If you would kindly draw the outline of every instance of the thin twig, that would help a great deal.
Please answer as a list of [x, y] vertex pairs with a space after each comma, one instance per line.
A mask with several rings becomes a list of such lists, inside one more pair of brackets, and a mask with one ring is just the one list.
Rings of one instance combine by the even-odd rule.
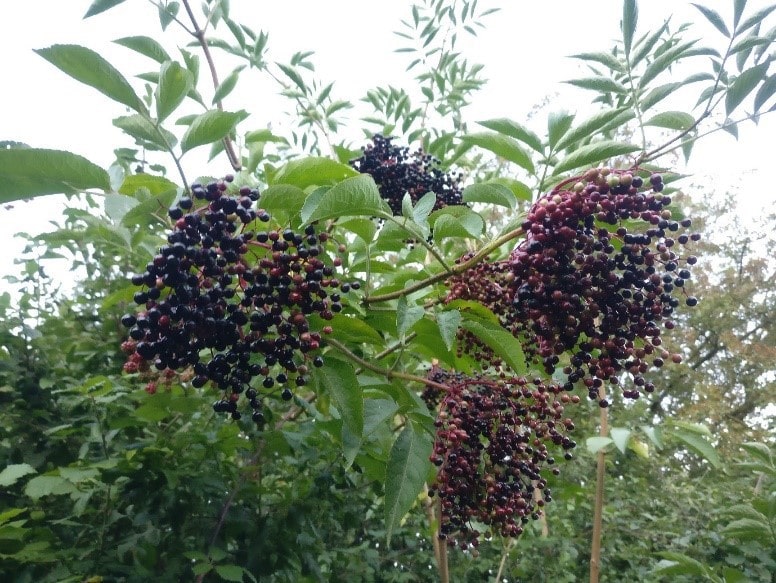
[[492, 241], [466, 261], [451, 267], [449, 272], [441, 272], [406, 287], [400, 290], [384, 294], [373, 296], [363, 298], [362, 303], [369, 304], [393, 300], [410, 294], [447, 278], [452, 275], [458, 275], [466, 271], [481, 261], [496, 249], [502, 245], [525, 233], [522, 228], [517, 228]]
[[[591, 549], [590, 568], [590, 583], [598, 583], [600, 573], [603, 503], [604, 505], [605, 460], [605, 455], [603, 447], [597, 454], [596, 483], [594, 510], [594, 517]], [[602, 437], [608, 437], [608, 408], [602, 407], [600, 411], [600, 424], [599, 435]], [[603, 400], [606, 394], [603, 387], [599, 389], [599, 399]]]
[[[215, 90], [217, 90], [220, 84], [212, 55], [205, 37], [205, 32], [199, 26], [190, 5], [189, 0], [181, 0], [194, 29], [191, 33], [199, 42], [208, 65]], [[235, 151], [231, 137], [228, 135], [223, 138], [225, 151], [232, 167], [235, 171], [239, 171], [243, 168], [241, 162]], [[223, 105], [220, 99], [215, 103], [219, 110], [223, 111]]]

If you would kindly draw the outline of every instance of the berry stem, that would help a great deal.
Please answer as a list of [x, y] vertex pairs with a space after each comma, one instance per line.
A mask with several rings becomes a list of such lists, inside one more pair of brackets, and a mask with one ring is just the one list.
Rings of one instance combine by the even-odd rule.
[[[596, 485], [594, 507], [594, 516], [591, 551], [590, 568], [590, 583], [598, 583], [600, 570], [602, 526], [602, 518], [604, 499], [605, 465], [605, 455], [603, 447], [597, 454], [596, 479]], [[608, 408], [603, 406], [600, 410], [600, 424], [599, 435], [602, 437], [608, 437]], [[605, 400], [605, 392], [603, 386], [599, 391], [599, 399]]]
[[366, 297], [362, 300], [364, 304], [369, 304], [393, 300], [405, 296], [443, 280], [453, 275], [460, 275], [483, 260], [496, 249], [502, 245], [524, 234], [524, 230], [520, 227], [509, 232], [495, 239], [483, 247], [469, 259], [459, 264], [452, 266], [449, 271], [444, 271], [433, 275], [423, 280], [396, 291], [384, 294]]
[[328, 337], [325, 342], [329, 345], [335, 348], [361, 367], [363, 369], [369, 370], [381, 375], [390, 380], [396, 378], [416, 382], [448, 392], [448, 388], [445, 384], [438, 383], [426, 378], [411, 374], [382, 368], [371, 363], [359, 357], [338, 341]]

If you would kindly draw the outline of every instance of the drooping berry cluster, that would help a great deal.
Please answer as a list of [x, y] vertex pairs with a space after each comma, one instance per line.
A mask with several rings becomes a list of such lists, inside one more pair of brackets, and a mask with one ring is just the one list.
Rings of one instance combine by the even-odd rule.
[[[599, 399], [599, 390], [605, 381], [617, 386], [624, 371], [632, 374], [634, 386], [622, 389], [625, 397], [638, 399], [641, 390], [655, 390], [642, 376], [650, 366], [661, 367], [667, 358], [678, 363], [682, 358], [661, 348], [661, 327], [674, 328], [673, 314], [682, 294], [687, 305], [694, 306], [698, 301], [684, 290], [696, 257], [680, 255], [679, 248], [700, 235], [681, 232], [691, 226], [690, 219], [674, 220], [668, 207], [672, 198], [663, 194], [662, 176], [651, 175], [648, 184], [632, 172], [595, 169], [588, 172], [568, 190], [561, 185], [532, 206], [522, 227], [527, 235], [506, 261], [484, 265], [452, 281], [448, 299], [476, 299], [489, 307], [500, 317], [502, 324], [524, 343], [524, 350], [551, 375], [561, 363], [561, 356], [569, 353], [570, 361], [564, 368], [570, 385], [582, 381], [592, 399]], [[487, 364], [501, 364], [475, 339], [467, 337], [462, 346], [478, 351]], [[601, 398], [601, 406], [609, 404]]]
[[[462, 547], [477, 546], [480, 533], [472, 522], [484, 523], [492, 534], [515, 537], [521, 534], [525, 523], [540, 516], [542, 507], [553, 498], [542, 473], [544, 467], [555, 463], [551, 449], [559, 448], [569, 460], [572, 456], [570, 452], [577, 444], [567, 436], [574, 428], [573, 422], [564, 416], [565, 404], [579, 402], [579, 396], [567, 394], [559, 384], [513, 377], [496, 381], [474, 378], [464, 378], [451, 384], [442, 402], [436, 422], [437, 434], [431, 460], [439, 469], [430, 494], [439, 497], [442, 513], [439, 536]], [[557, 475], [558, 469], [553, 467], [552, 472]]]
[[444, 172], [438, 168], [439, 161], [421, 150], [410, 152], [410, 148], [393, 145], [391, 137], [385, 137], [378, 134], [374, 136], [371, 143], [364, 147], [362, 156], [349, 162], [359, 172], [371, 175], [378, 187], [382, 198], [387, 201], [394, 214], [401, 214], [404, 195], [408, 193], [413, 204], [431, 191], [437, 195], [435, 209], [462, 204], [461, 174], [452, 174]]
[[[342, 309], [340, 293], [350, 291], [351, 285], [339, 282], [334, 273], [340, 259], [327, 262], [324, 250], [329, 235], [310, 224], [303, 232], [262, 227], [272, 219], [265, 211], [252, 209], [260, 193], [246, 186], [231, 195], [227, 180], [192, 186], [193, 198], [183, 198], [168, 212], [175, 225], [165, 244], [142, 273], [131, 277], [134, 284], [143, 287], [133, 297], [140, 311], [121, 318], [135, 347], [124, 368], [128, 372], [144, 371], [151, 365], [159, 371], [191, 370], [191, 384], [198, 389], [210, 383], [222, 393], [213, 410], [230, 414], [234, 420], [242, 416], [236, 405], [243, 394], [253, 410], [252, 419], [261, 425], [264, 421], [263, 404], [254, 382], [256, 378], [265, 389], [279, 390], [283, 399], [292, 399], [291, 387], [306, 385], [309, 365], [323, 366], [322, 357], [314, 356], [327, 326], [312, 331], [308, 319], [313, 313], [326, 322]], [[198, 209], [194, 201], [204, 201]]]

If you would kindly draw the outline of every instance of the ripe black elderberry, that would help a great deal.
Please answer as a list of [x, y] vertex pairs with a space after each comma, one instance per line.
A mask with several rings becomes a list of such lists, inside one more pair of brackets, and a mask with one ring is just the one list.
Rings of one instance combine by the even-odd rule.
[[253, 409], [253, 420], [263, 419], [262, 402], [251, 383], [256, 379], [264, 387], [281, 393], [285, 400], [292, 394], [288, 387], [276, 387], [272, 377], [282, 384], [292, 379], [298, 387], [306, 385], [307, 360], [320, 367], [323, 362], [318, 352], [322, 331], [311, 330], [309, 316], [315, 314], [325, 321], [341, 310], [341, 282], [333, 276], [339, 260], [328, 261], [325, 248], [330, 236], [310, 224], [300, 234], [289, 229], [266, 229], [271, 217], [264, 211], [252, 209], [259, 197], [258, 191], [249, 187], [228, 189], [226, 180], [192, 185], [192, 198], [205, 204], [196, 208], [191, 198], [184, 198], [168, 213], [175, 224], [160, 252], [146, 265], [146, 271], [131, 280], [145, 288], [134, 295], [140, 310], [121, 319], [128, 328], [133, 348], [124, 367], [126, 372], [144, 372], [152, 366], [159, 371], [188, 371], [187, 378], [196, 389], [210, 383], [223, 394], [213, 408], [238, 420], [237, 402], [243, 393]]
[[[652, 366], [660, 367], [667, 358], [677, 363], [681, 358], [662, 349], [660, 322], [666, 329], [674, 328], [673, 311], [681, 304], [677, 295], [687, 295], [686, 285], [695, 257], [679, 255], [678, 246], [700, 237], [696, 234], [674, 237], [674, 232], [690, 227], [690, 220], [675, 221], [668, 207], [672, 199], [664, 194], [662, 177], [652, 174], [647, 184], [633, 172], [592, 169], [577, 179], [566, 181], [532, 206], [522, 227], [527, 235], [506, 261], [482, 264], [450, 282], [449, 302], [457, 298], [478, 300], [499, 316], [501, 323], [523, 342], [525, 353], [551, 375], [561, 364], [561, 355], [569, 355], [569, 363], [562, 368], [570, 384], [583, 383], [592, 399], [599, 400], [599, 390], [605, 381], [618, 386], [623, 372], [632, 374], [634, 388], [623, 389], [623, 396], [637, 399], [644, 384], [642, 375]], [[501, 362], [472, 335], [461, 332], [461, 350], [470, 351], [486, 365], [501, 366]], [[688, 295], [684, 303], [694, 306], [698, 299]]]
[[401, 214], [403, 200], [405, 193], [409, 193], [413, 204], [431, 191], [437, 195], [435, 209], [453, 205], [463, 205], [461, 183], [462, 177], [460, 173], [456, 175], [444, 172], [438, 168], [439, 161], [421, 150], [410, 152], [409, 148], [392, 145], [393, 137], [385, 137], [378, 134], [372, 138], [372, 143], [362, 148], [363, 155], [349, 163], [358, 171], [372, 176], [379, 189], [382, 198], [386, 200], [395, 214]]
[[514, 537], [521, 535], [525, 523], [540, 516], [544, 505], [551, 501], [551, 492], [542, 473], [544, 466], [555, 464], [551, 449], [557, 448], [568, 453], [577, 444], [566, 435], [575, 428], [571, 420], [563, 417], [566, 403], [579, 403], [579, 397], [567, 395], [561, 385], [517, 377], [507, 378], [497, 381], [452, 375], [435, 423], [437, 432], [431, 460], [439, 470], [429, 494], [440, 497], [441, 511], [440, 537], [462, 547], [477, 546], [479, 533], [472, 525], [473, 521], [484, 523], [494, 533]]

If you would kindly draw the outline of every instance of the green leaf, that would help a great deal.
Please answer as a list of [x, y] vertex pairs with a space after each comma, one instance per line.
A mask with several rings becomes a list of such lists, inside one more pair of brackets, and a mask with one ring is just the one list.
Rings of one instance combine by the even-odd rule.
[[20, 199], [56, 193], [70, 193], [95, 188], [110, 191], [110, 178], [105, 170], [80, 156], [66, 151], [28, 148], [0, 149], [0, 189], [0, 202], [4, 203]]
[[278, 170], [274, 177], [270, 180], [270, 184], [277, 183], [292, 184], [300, 188], [305, 189], [310, 186], [324, 186], [336, 183], [350, 177], [359, 176], [359, 172], [349, 166], [324, 157], [309, 157], [296, 160], [292, 160]]
[[503, 206], [508, 208], [514, 211], [516, 204], [516, 199], [514, 193], [507, 187], [501, 184], [493, 182], [485, 182], [471, 185], [466, 187], [463, 191], [462, 196], [462, 200], [467, 203], [478, 202]]
[[421, 225], [426, 224], [428, 218], [436, 203], [437, 195], [433, 192], [429, 192], [424, 195], [415, 205], [412, 211], [410, 218], [415, 222]]
[[754, 99], [754, 111], [758, 113], [768, 99], [776, 93], [776, 75], [772, 75], [762, 83]]
[[461, 326], [473, 334], [490, 348], [518, 375], [527, 373], [525, 356], [518, 340], [509, 332], [499, 325], [482, 319], [474, 319], [468, 315], [463, 321]]
[[392, 533], [406, 513], [410, 510], [422, 489], [432, 466], [429, 457], [433, 445], [431, 436], [409, 419], [406, 425], [392, 447], [386, 468], [385, 483], [385, 515], [387, 535], [389, 542]]
[[745, 8], [747, 0], [734, 0], [734, 19], [733, 23], [734, 25], [734, 30], [735, 30], [739, 22]]
[[524, 183], [518, 180], [506, 177], [499, 177], [491, 179], [486, 183], [490, 184], [499, 184], [508, 187], [517, 200], [521, 200], [527, 202], [532, 202], [533, 198], [533, 190]]
[[356, 216], [361, 215], [372, 216], [389, 214], [390, 210], [385, 202], [381, 199], [379, 191], [371, 176], [364, 174], [345, 179], [328, 190], [317, 200], [308, 198], [301, 211], [302, 222], [306, 224], [321, 220], [343, 216]]
[[349, 363], [334, 358], [328, 357], [323, 367], [314, 369], [314, 377], [319, 387], [323, 388], [331, 397], [344, 424], [356, 438], [360, 439], [363, 435], [364, 421], [364, 404], [362, 390], [357, 380], [353, 366]]
[[631, 430], [624, 428], [611, 428], [610, 435], [616, 447], [619, 449], [621, 453], [625, 454], [628, 448], [628, 445], [632, 434]]
[[157, 196], [171, 191], [175, 191], [178, 187], [175, 183], [164, 177], [143, 173], [132, 175], [127, 175], [118, 190], [120, 194], [132, 196], [136, 194], [139, 189], [146, 189], [153, 196]]
[[489, 129], [505, 135], [514, 138], [523, 142], [539, 153], [544, 152], [540, 138], [533, 132], [517, 122], [506, 118], [499, 118], [476, 122]]
[[721, 461], [717, 453], [712, 445], [702, 437], [696, 433], [691, 432], [678, 429], [665, 430], [679, 440], [685, 445], [705, 459], [715, 468], [721, 467]]
[[598, 76], [600, 77], [593, 77], [583, 78], [566, 81], [564, 82], [584, 89], [597, 91], [603, 93], [627, 94], [628, 90], [624, 85], [608, 77]]
[[235, 565], [217, 565], [214, 569], [217, 574], [224, 580], [234, 582], [242, 582], [244, 579], [244, 572], [243, 568]]
[[156, 61], [161, 64], [171, 59], [165, 49], [155, 39], [145, 36], [131, 36], [114, 40], [113, 42], [130, 49]]
[[631, 67], [634, 68], [650, 53], [657, 42], [667, 29], [669, 23], [667, 19], [663, 24], [663, 25], [647, 36], [646, 36], [635, 45], [634, 49], [635, 49], [631, 59]]
[[125, 77], [107, 61], [97, 53], [83, 46], [58, 44], [47, 48], [35, 50], [35, 52], [73, 78], [96, 89], [110, 98], [138, 112], [146, 112], [145, 107]]
[[680, 60], [685, 54], [697, 41], [691, 41], [679, 44], [667, 50], [655, 59], [648, 65], [639, 81], [639, 88], [643, 89], [647, 87], [649, 83], [661, 73]]
[[615, 442], [609, 437], [599, 436], [595, 436], [586, 439], [586, 447], [590, 453], [595, 454]]
[[661, 127], [676, 130], [687, 130], [695, 121], [694, 117], [687, 113], [679, 111], [665, 111], [654, 116], [644, 123], [643, 125]]
[[659, 562], [653, 572], [668, 575], [689, 575], [706, 576], [706, 571], [703, 565], [694, 559], [680, 553], [672, 552], [661, 552], [657, 554], [665, 559]]
[[214, 104], [222, 101], [234, 88], [239, 78], [240, 72], [246, 67], [242, 65], [233, 70], [219, 85], [214, 94], [212, 102]]
[[638, 18], [638, 8], [636, 0], [624, 0], [623, 7], [623, 16], [621, 25], [623, 34], [623, 38], [624, 48], [626, 56], [629, 55], [631, 50], [633, 37], [637, 26]]
[[436, 320], [440, 335], [448, 351], [452, 349], [456, 340], [458, 328], [460, 327], [462, 316], [458, 310], [439, 311], [436, 315]]
[[724, 567], [722, 571], [725, 583], [749, 583], [749, 579], [740, 571], [731, 567]]
[[640, 149], [638, 146], [622, 142], [604, 140], [581, 147], [570, 154], [559, 162], [554, 169], [554, 174], [559, 174], [563, 172], [584, 166], [589, 166], [609, 159], [615, 157], [631, 153]]
[[12, 519], [19, 515], [24, 513], [28, 508], [12, 508], [1, 513], [0, 514], [0, 525], [4, 524], [8, 522]]
[[25, 495], [35, 500], [48, 495], [62, 495], [71, 494], [77, 491], [77, 486], [71, 482], [59, 476], [51, 475], [42, 475], [31, 479], [27, 484], [24, 491]]
[[682, 83], [676, 82], [672, 82], [654, 88], [642, 99], [641, 103], [642, 111], [646, 111], [670, 95], [677, 89], [682, 86]]
[[155, 92], [157, 116], [159, 123], [169, 116], [183, 101], [193, 85], [193, 74], [176, 62], [168, 61], [162, 65], [160, 73], [160, 80]]
[[574, 118], [574, 115], [564, 111], [559, 112], [552, 112], [548, 117], [548, 137], [550, 146], [554, 151], [556, 145], [562, 136], [563, 137], [570, 128]]
[[605, 52], [586, 52], [572, 55], [570, 57], [586, 61], [596, 62], [605, 66], [611, 70], [623, 73], [626, 71], [625, 66], [613, 54]]
[[716, 11], [711, 8], [702, 5], [693, 3], [692, 5], [700, 11], [709, 22], [713, 25], [724, 35], [728, 38], [731, 36], [729, 31], [722, 18]]
[[774, 461], [770, 449], [766, 444], [757, 442], [746, 442], [740, 446], [750, 455], [768, 465], [773, 465]]
[[726, 114], [729, 116], [734, 109], [744, 100], [765, 77], [770, 63], [769, 61], [743, 71], [733, 82], [727, 91], [725, 100]]
[[191, 124], [181, 140], [181, 148], [183, 153], [202, 145], [210, 144], [222, 139], [230, 133], [236, 125], [245, 115], [241, 112], [231, 112], [216, 110], [211, 110], [196, 117]]
[[608, 109], [597, 113], [585, 120], [565, 134], [557, 143], [555, 148], [558, 152], [573, 146], [579, 141], [583, 141], [603, 128], [610, 125], [623, 125], [635, 116], [631, 108], [619, 108], [617, 109]]
[[672, 425], [681, 429], [699, 435], [710, 436], [712, 435], [711, 431], [708, 426], [702, 423], [697, 423], [691, 422], [672, 419], [670, 422]]
[[398, 299], [396, 316], [397, 320], [397, 332], [400, 337], [404, 337], [407, 331], [424, 316], [425, 312], [423, 306], [417, 305], [410, 305], [405, 295]]
[[307, 194], [299, 187], [287, 184], [278, 184], [269, 187], [261, 193], [259, 205], [281, 221], [285, 221], [297, 215], [302, 209], [307, 198]]
[[360, 318], [341, 314], [334, 314], [331, 324], [333, 331], [331, 335], [334, 339], [355, 344], [367, 343], [382, 347], [385, 341], [380, 333]]
[[776, 9], [776, 4], [764, 8], [758, 11], [741, 23], [736, 32], [739, 36], [741, 34], [753, 26], [764, 21], [764, 20], [772, 11]]
[[103, 12], [108, 10], [124, 2], [126, 0], [94, 0], [88, 9], [86, 13], [83, 18], [85, 19]]
[[639, 427], [644, 433], [656, 447], [656, 448], [661, 449], [663, 448], [662, 437], [662, 433], [660, 428], [643, 425]]
[[5, 487], [11, 486], [24, 476], [33, 473], [37, 473], [33, 467], [26, 463], [19, 464], [14, 464], [6, 466], [0, 473], [0, 486]]
[[147, 142], [161, 149], [166, 150], [171, 147], [176, 143], [176, 139], [171, 132], [157, 128], [152, 121], [139, 114], [135, 114], [127, 116], [122, 116], [114, 119], [113, 124], [130, 136], [141, 142]]
[[773, 541], [774, 537], [768, 524], [767, 523], [749, 518], [743, 518], [731, 522], [722, 529], [721, 533], [726, 536], [744, 540]]
[[465, 135], [462, 137], [462, 141], [468, 144], [478, 146], [492, 152], [503, 159], [513, 162], [532, 173], [534, 172], [534, 165], [529, 155], [515, 139], [500, 134], [478, 133]]

